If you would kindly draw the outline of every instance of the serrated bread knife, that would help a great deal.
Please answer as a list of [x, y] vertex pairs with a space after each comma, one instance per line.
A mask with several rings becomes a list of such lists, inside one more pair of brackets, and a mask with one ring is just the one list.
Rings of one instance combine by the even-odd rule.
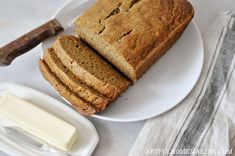
[[24, 35], [19, 38], [0, 48], [0, 66], [5, 66], [10, 65], [13, 60], [17, 57], [27, 52], [32, 49], [38, 45], [43, 41], [62, 32], [64, 30], [72, 26], [72, 25], [74, 21], [83, 11], [91, 6], [95, 1], [96, 0], [71, 0], [73, 1], [66, 3], [68, 4], [64, 9], [63, 13], [59, 14], [53, 19], [47, 22], [39, 27]]

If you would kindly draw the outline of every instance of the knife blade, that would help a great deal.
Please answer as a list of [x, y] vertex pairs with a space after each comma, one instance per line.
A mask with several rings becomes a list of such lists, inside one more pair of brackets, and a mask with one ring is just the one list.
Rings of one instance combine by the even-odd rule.
[[73, 0], [64, 5], [67, 7], [63, 7], [63, 11], [61, 11], [57, 14], [55, 18], [60, 24], [64, 29], [66, 29], [72, 25], [77, 17], [81, 15], [86, 9], [90, 7], [94, 4], [96, 0]]
[[0, 150], [0, 156], [10, 156], [8, 154]]
[[39, 152], [50, 152], [58, 155], [59, 156], [71, 156], [71, 155], [54, 147], [53, 147], [42, 141], [38, 139], [21, 129], [17, 127], [6, 127], [1, 125], [1, 130], [2, 128], [3, 133], [7, 138], [16, 143], [22, 145], [27, 148], [29, 148], [33, 150], [35, 150]]
[[71, 26], [73, 22], [83, 11], [91, 6], [96, 1], [94, 0], [72, 0], [67, 3], [63, 9], [55, 18], [44, 24], [24, 35], [15, 40], [0, 48], [0, 67], [10, 65], [13, 60], [17, 57], [29, 51], [35, 47], [43, 41], [48, 38], [56, 35], [60, 33], [64, 30]]

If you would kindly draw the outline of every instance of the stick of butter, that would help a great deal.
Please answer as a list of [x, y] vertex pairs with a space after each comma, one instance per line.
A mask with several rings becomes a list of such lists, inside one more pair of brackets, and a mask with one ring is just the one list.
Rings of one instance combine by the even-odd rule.
[[53, 146], [62, 150], [67, 151], [70, 149], [77, 139], [78, 136], [76, 128], [68, 123], [45, 111], [28, 102], [25, 101], [11, 94], [7, 94], [1, 98], [0, 103], [0, 115], [1, 115], [8, 120], [13, 123], [13, 125], [20, 128], [34, 136], [44, 141]]

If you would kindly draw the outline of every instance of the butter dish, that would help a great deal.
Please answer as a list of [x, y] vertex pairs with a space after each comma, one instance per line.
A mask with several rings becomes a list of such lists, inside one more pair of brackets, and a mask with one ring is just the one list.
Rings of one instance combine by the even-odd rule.
[[[23, 135], [26, 139], [21, 143], [20, 139], [15, 141], [14, 138], [21, 135], [20, 132], [17, 136], [18, 131], [14, 124], [11, 126], [6, 125], [6, 121], [2, 119], [0, 121], [1, 128], [5, 126], [5, 130], [13, 132], [12, 137], [4, 132], [3, 128], [0, 132], [0, 150], [1, 150], [10, 155], [25, 156], [25, 155], [34, 156], [60, 156], [64, 155], [79, 156], [87, 156], [91, 155], [97, 144], [99, 140], [98, 135], [92, 123], [84, 117], [68, 106], [42, 93], [27, 87], [22, 86], [10, 83], [0, 83], [0, 97], [4, 96], [6, 93], [11, 94], [19, 98], [32, 104], [41, 109], [46, 111], [54, 116], [59, 118], [72, 125], [77, 131], [79, 136], [77, 140], [73, 146], [69, 151], [65, 151], [64, 154], [60, 151], [49, 150], [42, 151], [42, 150], [35, 148], [31, 148], [35, 146], [30, 146], [30, 143], [35, 144], [35, 142], [29, 139], [29, 143], [25, 143], [27, 139], [27, 135]], [[9, 112], [14, 112], [13, 110]]]

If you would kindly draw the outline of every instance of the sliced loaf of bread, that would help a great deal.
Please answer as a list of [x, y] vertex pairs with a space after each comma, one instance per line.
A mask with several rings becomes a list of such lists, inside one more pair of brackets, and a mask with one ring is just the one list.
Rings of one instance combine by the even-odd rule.
[[92, 115], [98, 112], [100, 112], [100, 109], [97, 108], [84, 100], [75, 94], [65, 85], [55, 76], [46, 63], [42, 60], [39, 61], [39, 66], [42, 74], [47, 81], [55, 88], [55, 90], [69, 102], [70, 102], [75, 109], [79, 112], [84, 115]]
[[117, 98], [123, 92], [128, 88], [131, 83], [109, 64], [102, 57], [97, 54], [89, 47], [79, 39], [73, 36], [61, 36], [57, 38], [57, 39], [53, 47], [57, 56], [66, 67], [76, 76], [89, 86], [94, 88], [102, 94], [112, 99], [113, 100]]
[[111, 101], [110, 99], [104, 96], [95, 90], [93, 88], [89, 87], [85, 84], [69, 70], [64, 66], [56, 55], [54, 49], [52, 48], [50, 48], [46, 50], [43, 57], [44, 61], [46, 62], [50, 69], [58, 78], [62, 82], [69, 87], [69, 89], [82, 98], [87, 101], [93, 104], [102, 110], [104, 110]]

